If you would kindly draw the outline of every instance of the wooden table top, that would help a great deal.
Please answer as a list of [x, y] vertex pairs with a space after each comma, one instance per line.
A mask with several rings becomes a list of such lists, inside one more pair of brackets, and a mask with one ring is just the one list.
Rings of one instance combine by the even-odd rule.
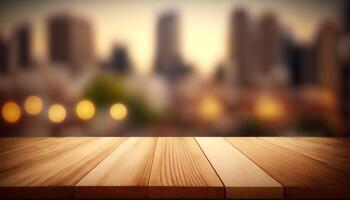
[[350, 138], [287, 137], [128, 137], [38, 137], [16, 138], [0, 138], [0, 199], [226, 199], [350, 199]]

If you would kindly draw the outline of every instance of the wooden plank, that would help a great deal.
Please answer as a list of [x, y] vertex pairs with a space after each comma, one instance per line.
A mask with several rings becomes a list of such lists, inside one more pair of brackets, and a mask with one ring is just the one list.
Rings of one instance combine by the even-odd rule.
[[316, 138], [315, 141], [302, 138], [288, 137], [265, 137], [261, 138], [267, 141], [280, 146], [309, 157], [318, 160], [343, 171], [346, 173], [350, 173], [350, 143], [348, 147], [340, 145], [332, 144], [325, 144], [321, 142], [318, 142], [318, 140], [323, 140], [319, 138]]
[[297, 137], [303, 140], [312, 141], [323, 145], [336, 146], [340, 146], [344, 148], [350, 148], [349, 144], [350, 142], [350, 138], [348, 137]]
[[0, 157], [0, 176], [4, 178], [12, 174], [14, 174], [28, 167], [28, 165], [32, 165], [43, 160], [46, 160], [50, 156], [58, 155], [58, 154], [66, 152], [70, 149], [75, 148], [81, 145], [85, 144], [90, 141], [88, 138], [78, 138], [70, 137], [64, 138], [34, 137], [32, 138], [4, 138], [0, 139], [1, 148]]
[[[31, 158], [24, 163], [20, 163], [25, 167], [19, 170], [10, 168], [9, 171], [4, 171], [0, 172], [0, 196], [4, 198], [30, 198], [34, 199], [43, 198], [62, 198], [66, 199], [74, 197], [74, 185], [84, 176], [116, 148], [125, 138], [81, 138], [82, 141], [89, 140], [88, 142], [80, 143], [77, 137], [79, 145], [74, 148], [67, 148], [64, 143], [60, 143], [61, 148], [66, 150], [62, 153], [56, 153], [56, 148], [52, 152], [50, 148], [40, 149], [45, 152], [38, 155], [46, 156], [38, 161], [31, 162]], [[21, 155], [12, 154], [19, 159], [21, 159]], [[35, 153], [28, 155], [36, 157]], [[12, 173], [11, 170], [16, 172]]]
[[258, 138], [226, 138], [229, 142], [253, 161], [275, 179], [285, 186], [285, 197], [291, 199], [325, 198], [332, 199], [346, 199], [350, 198], [350, 189], [349, 184], [350, 177], [336, 169], [329, 167], [328, 165], [281, 147]]
[[226, 193], [226, 198], [231, 199], [283, 199], [284, 197], [282, 184], [280, 184], [250, 160], [244, 155], [231, 145], [223, 138], [213, 137], [195, 137], [198, 143], [225, 185]]
[[140, 138], [134, 137], [128, 139], [124, 142], [77, 184], [76, 189], [76, 198], [80, 198], [85, 199], [90, 198], [97, 199], [102, 198], [125, 199], [143, 199], [147, 198], [147, 187], [152, 165], [157, 139], [149, 137], [145, 138]]
[[44, 140], [45, 141], [52, 139], [51, 137], [0, 137], [0, 144], [6, 144], [1, 146], [0, 147], [0, 154], [3, 154], [9, 151], [21, 148], [23, 146], [23, 142], [27, 143], [27, 145], [30, 144], [33, 146], [35, 146], [35, 144], [45, 144]]
[[161, 137], [163, 138], [158, 138], [156, 150], [152, 168], [148, 190], [148, 197], [152, 199], [220, 199], [224, 198], [224, 188], [220, 180], [214, 170], [196, 142], [193, 137]]

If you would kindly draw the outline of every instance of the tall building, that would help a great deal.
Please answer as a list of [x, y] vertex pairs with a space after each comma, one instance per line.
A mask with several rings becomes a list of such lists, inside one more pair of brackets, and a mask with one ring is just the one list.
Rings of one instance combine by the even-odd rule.
[[326, 21], [321, 24], [319, 31], [316, 37], [315, 44], [315, 54], [318, 79], [318, 83], [320, 87], [328, 92], [330, 97], [333, 99], [330, 109], [333, 109], [329, 112], [332, 112], [329, 117], [333, 117], [335, 119], [341, 116], [341, 107], [342, 102], [341, 95], [341, 66], [339, 60], [338, 47], [338, 41], [339, 37], [338, 28], [336, 24], [330, 21]]
[[[344, 63], [342, 67], [341, 80], [341, 111], [342, 115], [346, 120], [350, 121], [350, 63]], [[350, 127], [348, 127], [349, 129], [350, 132]]]
[[180, 47], [179, 28], [178, 15], [174, 12], [168, 12], [160, 16], [157, 27], [156, 49], [155, 72], [164, 76], [170, 79], [174, 79], [178, 77], [183, 74], [188, 72], [188, 67], [183, 64], [180, 54]]
[[344, 9], [342, 13], [343, 13], [343, 21], [344, 29], [346, 33], [350, 33], [350, 2], [348, 1], [344, 1], [343, 9]]
[[290, 77], [289, 76], [288, 71], [285, 60], [283, 58], [283, 41], [286, 32], [282, 29], [276, 16], [272, 13], [268, 12], [268, 13], [263, 14], [256, 24], [254, 32], [254, 60], [254, 70], [257, 75], [255, 79], [259, 85], [269, 85], [275, 87], [283, 87], [288, 85]]
[[[343, 30], [340, 42], [339, 41], [340, 49], [341, 73], [341, 108], [342, 106], [341, 111], [343, 117], [347, 120], [347, 121], [349, 125], [350, 119], [350, 2], [348, 1], [344, 1], [343, 20]], [[349, 134], [350, 132], [350, 124], [348, 128]]]
[[111, 65], [112, 67], [116, 72], [124, 74], [127, 73], [131, 72], [131, 65], [127, 49], [125, 47], [121, 46], [115, 46], [112, 52], [111, 61]]
[[290, 43], [286, 50], [286, 58], [290, 76], [291, 81], [291, 85], [295, 87], [300, 87], [303, 83], [303, 79], [302, 74], [303, 70], [305, 67], [305, 56], [307, 49], [306, 47], [300, 45], [296, 45], [292, 43]]
[[224, 64], [220, 63], [217, 67], [214, 73], [213, 80], [220, 83], [224, 82], [227, 78], [227, 69], [226, 71], [227, 67]]
[[63, 64], [73, 66], [77, 69], [84, 67], [84, 65], [93, 63], [94, 59], [93, 40], [92, 29], [89, 23], [85, 20], [75, 16], [67, 14], [60, 14], [51, 17], [48, 21], [48, 32], [49, 56], [51, 61], [55, 63]]
[[262, 16], [260, 21], [259, 21], [256, 33], [257, 51], [257, 55], [256, 53], [258, 64], [257, 62], [257, 67], [260, 68], [260, 72], [264, 74], [269, 72], [276, 66], [280, 64], [281, 58], [281, 34], [279, 24], [276, 16], [271, 13], [267, 13]]
[[0, 72], [7, 72], [9, 68], [9, 47], [8, 43], [2, 35], [0, 35]]
[[252, 63], [252, 37], [251, 33], [250, 20], [245, 10], [241, 9], [233, 11], [230, 18], [229, 31], [229, 43], [228, 56], [231, 67], [235, 67], [238, 74], [238, 79], [239, 85], [244, 86], [251, 84], [252, 80], [251, 76], [253, 72]]
[[287, 65], [290, 83], [290, 85], [294, 87], [298, 87], [308, 85], [312, 85], [316, 84], [317, 76], [315, 72], [317, 71], [315, 65], [313, 48], [306, 44], [301, 43], [297, 43], [293, 38], [289, 37], [289, 38], [284, 40], [283, 51], [283, 59]]
[[32, 31], [30, 25], [27, 23], [23, 23], [14, 28], [13, 37], [11, 41], [11, 48], [13, 48], [11, 52], [12, 54], [11, 59], [13, 59], [13, 65], [15, 65], [15, 67], [20, 67], [24, 68], [28, 67], [31, 63], [32, 41]]
[[338, 30], [337, 25], [330, 21], [325, 21], [321, 26], [317, 35], [315, 43], [315, 47], [316, 65], [318, 72], [318, 82], [320, 86], [330, 90], [337, 94], [339, 92], [340, 80], [340, 69], [338, 57]]

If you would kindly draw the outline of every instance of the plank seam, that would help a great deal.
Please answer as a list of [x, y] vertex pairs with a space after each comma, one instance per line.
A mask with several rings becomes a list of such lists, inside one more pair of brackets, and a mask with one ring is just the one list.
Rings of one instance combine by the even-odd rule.
[[93, 167], [90, 169], [92, 170], [90, 170], [75, 183], [73, 187], [74, 189], [74, 195], [73, 199], [76, 199], [76, 188], [78, 183], [84, 178], [92, 171], [101, 163], [109, 156], [120, 147], [120, 145], [126, 141], [126, 140], [130, 138], [128, 137], [126, 137], [123, 141], [122, 140], [118, 146], [117, 146], [99, 162]]
[[[259, 165], [254, 160], [250, 158], [238, 148], [228, 141], [226, 137], [223, 137], [225, 141], [229, 143], [232, 147], [236, 149], [241, 153], [248, 159], [251, 161], [262, 170], [266, 173], [273, 179], [280, 184], [283, 188], [283, 199], [286, 199], [286, 186], [280, 182], [264, 169]], [[254, 137], [257, 138], [259, 137]]]
[[153, 163], [155, 158], [155, 153], [157, 149], [158, 141], [158, 137], [156, 137], [156, 141], [154, 150], [152, 160], [150, 171], [148, 178], [147, 185], [146, 195], [145, 199], [149, 199], [149, 185], [152, 171], [153, 167]]
[[215, 173], [224, 187], [224, 198], [227, 199], [226, 192], [226, 187], [224, 183], [214, 167], [210, 161], [202, 148], [198, 142], [196, 138], [197, 137], [193, 137], [193, 138], [198, 146], [199, 146], [200, 149], [209, 163], [213, 169]]

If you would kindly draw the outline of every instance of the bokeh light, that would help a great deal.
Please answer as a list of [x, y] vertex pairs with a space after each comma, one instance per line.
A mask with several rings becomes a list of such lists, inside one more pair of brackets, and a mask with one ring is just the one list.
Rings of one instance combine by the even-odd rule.
[[31, 115], [35, 115], [39, 114], [42, 110], [43, 106], [43, 103], [41, 98], [37, 96], [28, 96], [30, 97], [26, 98], [24, 105], [24, 108], [27, 113]]
[[128, 112], [126, 107], [125, 105], [120, 103], [115, 103], [117, 104], [113, 104], [110, 109], [110, 114], [112, 117], [113, 118], [117, 120], [121, 120], [125, 118], [126, 117]]
[[223, 112], [223, 108], [221, 102], [216, 98], [212, 96], [207, 96], [202, 99], [199, 105], [199, 113], [201, 118], [205, 120], [211, 121], [216, 120], [221, 116]]
[[79, 118], [83, 120], [88, 120], [92, 118], [94, 116], [95, 112], [95, 107], [93, 103], [91, 101], [87, 100], [81, 100], [76, 106], [76, 113]]
[[53, 104], [55, 105], [50, 106], [48, 112], [48, 116], [50, 120], [51, 121], [55, 123], [59, 123], [63, 121], [65, 119], [66, 115], [66, 111], [64, 107], [62, 105], [58, 104]]
[[254, 111], [258, 119], [266, 121], [273, 121], [281, 119], [284, 115], [285, 113], [285, 109], [282, 101], [279, 99], [275, 97], [271, 96], [262, 96], [258, 98], [257, 99], [254, 106]]
[[14, 123], [18, 121], [19, 120], [21, 116], [21, 112], [20, 108], [18, 104], [12, 101], [5, 103], [2, 110], [2, 115], [5, 121], [10, 123]]

